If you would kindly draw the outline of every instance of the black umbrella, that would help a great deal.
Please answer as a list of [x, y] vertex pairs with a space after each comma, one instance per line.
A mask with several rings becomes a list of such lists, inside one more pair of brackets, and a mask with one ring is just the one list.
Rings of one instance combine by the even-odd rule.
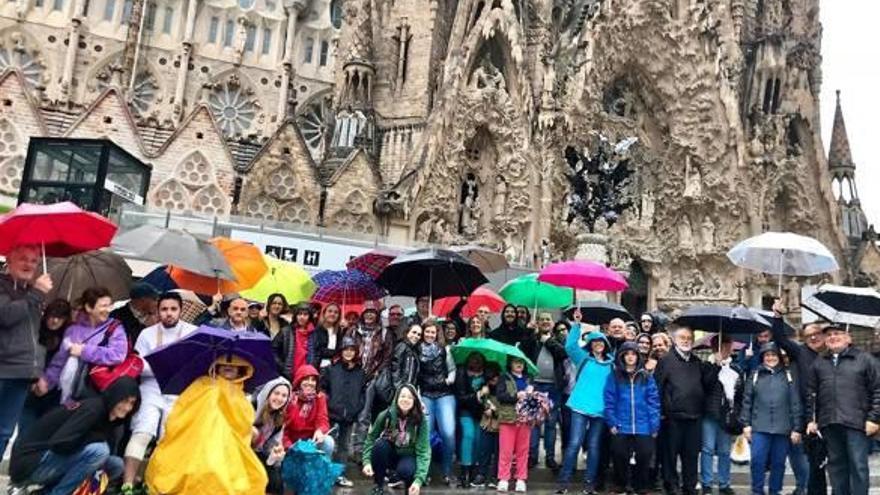
[[673, 322], [678, 325], [686, 326], [696, 330], [718, 333], [741, 333], [754, 334], [771, 328], [771, 324], [761, 316], [742, 306], [734, 307], [712, 306], [696, 306], [688, 309]]
[[579, 308], [583, 316], [582, 321], [588, 323], [596, 325], [600, 325], [608, 323], [615, 318], [619, 318], [625, 321], [630, 321], [633, 319], [629, 312], [622, 306], [618, 304], [610, 302], [597, 300], [598, 301], [585, 301], [568, 307], [564, 312], [565, 316], [572, 321], [575, 309]]
[[880, 293], [872, 288], [861, 288], [841, 286], [827, 284], [821, 286], [818, 291], [803, 301], [802, 306], [811, 311], [834, 323], [861, 326], [871, 328], [877, 327], [880, 323]]
[[[763, 318], [773, 326], [773, 320], [777, 318], [773, 311], [756, 308], [749, 308], [752, 312]], [[796, 330], [783, 318], [784, 335], [791, 336], [796, 334]]]
[[488, 283], [487, 279], [474, 264], [461, 255], [449, 250], [434, 248], [423, 248], [398, 256], [384, 269], [377, 280], [378, 284], [386, 288], [391, 295], [409, 296], [413, 297], [428, 296], [434, 298], [453, 296], [466, 296], [479, 286]]

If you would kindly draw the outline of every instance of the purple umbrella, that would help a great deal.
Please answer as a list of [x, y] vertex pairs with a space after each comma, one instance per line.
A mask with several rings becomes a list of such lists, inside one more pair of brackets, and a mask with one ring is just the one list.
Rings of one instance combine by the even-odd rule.
[[368, 275], [358, 270], [351, 269], [342, 271], [323, 271], [312, 277], [318, 288], [312, 297], [313, 301], [324, 303], [334, 303], [342, 305], [349, 304], [357, 305], [367, 301], [380, 299], [385, 296], [385, 291]]
[[265, 335], [254, 332], [236, 332], [201, 325], [197, 330], [180, 340], [160, 347], [144, 357], [150, 365], [163, 393], [175, 395], [181, 393], [196, 379], [207, 374], [216, 360], [225, 355], [237, 356], [249, 362], [254, 370], [253, 376], [245, 382], [245, 389], [249, 391], [273, 379], [278, 376], [271, 349], [271, 340]]

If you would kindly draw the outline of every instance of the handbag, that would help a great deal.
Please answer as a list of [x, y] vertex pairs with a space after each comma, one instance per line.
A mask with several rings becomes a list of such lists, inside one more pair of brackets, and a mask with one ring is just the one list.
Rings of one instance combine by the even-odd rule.
[[384, 401], [384, 403], [389, 404], [394, 399], [395, 387], [390, 366], [386, 366], [380, 371], [373, 384], [374, 390], [377, 396]]
[[722, 399], [720, 414], [720, 426], [725, 432], [731, 435], [740, 435], [743, 431], [743, 426], [739, 419], [738, 414], [725, 395]]
[[[117, 380], [124, 376], [136, 379], [140, 376], [144, 368], [144, 364], [142, 358], [132, 350], [132, 347], [129, 342], [128, 351], [126, 356], [121, 363], [112, 366], [104, 365], [93, 365], [87, 373], [91, 383], [97, 391], [102, 392]], [[100, 345], [106, 345], [116, 328], [120, 326], [119, 322], [114, 321], [107, 329]]]

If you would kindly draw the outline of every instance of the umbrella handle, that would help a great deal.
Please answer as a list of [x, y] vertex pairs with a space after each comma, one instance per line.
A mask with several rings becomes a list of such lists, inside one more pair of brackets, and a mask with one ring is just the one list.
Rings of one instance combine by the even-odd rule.
[[43, 274], [47, 274], [47, 263], [45, 247], [45, 241], [41, 242], [41, 246], [42, 262]]
[[784, 258], [785, 254], [785, 250], [783, 250], [780, 257], [779, 268], [778, 287], [777, 294], [777, 298], [781, 299], [782, 295], [783, 268]]

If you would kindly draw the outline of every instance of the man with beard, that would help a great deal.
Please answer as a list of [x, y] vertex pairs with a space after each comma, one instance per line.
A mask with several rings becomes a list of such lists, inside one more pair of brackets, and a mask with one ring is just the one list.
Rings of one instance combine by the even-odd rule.
[[870, 483], [868, 459], [871, 446], [871, 438], [880, 431], [880, 366], [871, 355], [852, 346], [851, 336], [847, 330], [833, 324], [824, 328], [826, 353], [815, 359], [807, 377], [808, 385], [807, 417], [810, 418], [807, 428], [807, 434], [821, 433], [825, 440], [828, 452], [828, 463], [827, 467], [833, 494], [867, 495]]
[[[772, 339], [789, 357], [795, 370], [802, 403], [805, 408], [811, 399], [807, 389], [807, 380], [814, 362], [825, 349], [825, 343], [822, 325], [818, 323], [809, 323], [802, 328], [802, 344], [785, 335], [785, 328], [783, 316], [786, 311], [781, 301], [777, 298], [773, 307], [774, 315], [772, 331]], [[789, 462], [796, 477], [798, 495], [825, 495], [827, 491], [826, 473], [824, 468], [825, 454], [824, 439], [817, 435], [807, 435], [801, 443], [791, 446], [789, 453]], [[810, 421], [810, 417], [805, 417], [806, 422]]]
[[[163, 394], [148, 362], [144, 359], [144, 369], [141, 376], [140, 392], [142, 404], [132, 419], [131, 428], [132, 434], [125, 450], [125, 461], [123, 478], [122, 495], [131, 495], [136, 493], [135, 482], [148, 447], [153, 440], [160, 438], [164, 430], [164, 422], [177, 399], [177, 395]], [[179, 319], [183, 303], [180, 293], [166, 292], [160, 296], [158, 301], [159, 323], [143, 329], [134, 347], [135, 351], [142, 357], [159, 347], [178, 341], [194, 331], [196, 327]]]
[[[656, 381], [660, 391], [662, 416], [665, 419], [661, 428], [666, 430], [665, 454], [662, 464], [663, 469], [664, 489], [668, 495], [679, 493], [679, 488], [684, 495], [695, 495], [697, 482], [697, 462], [701, 447], [701, 420], [704, 415], [705, 392], [718, 378], [717, 370], [703, 362], [692, 352], [694, 337], [692, 328], [682, 326], [673, 331], [674, 348], [658, 363], [655, 373]], [[680, 458], [681, 464], [681, 479], [676, 467]]]
[[561, 342], [553, 337], [554, 320], [551, 314], [546, 312], [540, 312], [537, 317], [537, 336], [533, 336], [522, 342], [521, 348], [526, 356], [537, 365], [539, 371], [534, 380], [535, 391], [547, 393], [553, 404], [551, 409], [542, 426], [533, 428], [530, 444], [530, 466], [534, 467], [538, 461], [542, 428], [545, 452], [545, 463], [547, 468], [555, 471], [560, 468], [555, 459], [556, 427], [561, 396], [560, 391], [564, 390], [567, 383], [565, 362], [568, 357]]
[[517, 315], [517, 309], [514, 305], [508, 304], [503, 308], [501, 316], [501, 324], [487, 335], [488, 338], [510, 345], [516, 345], [531, 337], [531, 331], [523, 325], [521, 325]]
[[373, 419], [372, 415], [377, 395], [375, 384], [379, 371], [390, 364], [393, 350], [393, 337], [387, 329], [383, 328], [379, 318], [379, 311], [373, 303], [367, 302], [364, 306], [360, 323], [349, 330], [347, 337], [352, 338], [357, 345], [362, 367], [366, 378], [364, 406], [359, 415], [352, 444], [355, 460], [360, 461], [359, 457], [362, 450], [364, 440]]

